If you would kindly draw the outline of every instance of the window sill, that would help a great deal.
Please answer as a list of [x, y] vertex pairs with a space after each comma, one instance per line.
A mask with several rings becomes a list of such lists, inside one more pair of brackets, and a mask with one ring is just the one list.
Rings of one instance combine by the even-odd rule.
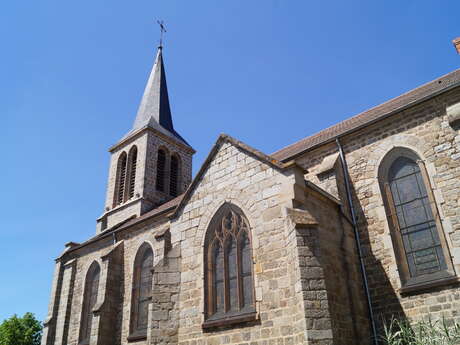
[[133, 333], [135, 334], [132, 334], [127, 337], [127, 341], [129, 342], [133, 342], [145, 340], [147, 339], [147, 335], [145, 334]]
[[397, 291], [401, 294], [417, 293], [434, 288], [447, 285], [459, 283], [460, 282], [460, 278], [456, 276], [451, 276], [435, 280], [422, 282], [408, 285], [402, 287]]
[[207, 320], [202, 324], [202, 328], [205, 329], [210, 329], [219, 327], [223, 327], [237, 324], [246, 322], [255, 321], [258, 319], [256, 311], [251, 313], [243, 314], [225, 318], [212, 320]]

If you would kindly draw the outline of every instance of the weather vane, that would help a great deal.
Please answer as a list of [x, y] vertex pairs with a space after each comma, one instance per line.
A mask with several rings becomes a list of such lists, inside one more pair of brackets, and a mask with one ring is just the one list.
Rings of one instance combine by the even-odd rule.
[[159, 23], [160, 29], [160, 47], [162, 47], [163, 39], [163, 35], [166, 31], [164, 24], [164, 21], [162, 20], [157, 20], [158, 25]]

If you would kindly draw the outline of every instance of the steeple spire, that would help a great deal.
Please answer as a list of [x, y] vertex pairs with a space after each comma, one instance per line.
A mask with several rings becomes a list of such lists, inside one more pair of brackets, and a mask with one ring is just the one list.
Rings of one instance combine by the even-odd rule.
[[156, 58], [145, 89], [131, 132], [133, 132], [145, 127], [150, 127], [158, 130], [181, 141], [189, 146], [187, 142], [174, 130], [170, 107], [165, 72], [162, 53], [163, 47], [159, 45]]

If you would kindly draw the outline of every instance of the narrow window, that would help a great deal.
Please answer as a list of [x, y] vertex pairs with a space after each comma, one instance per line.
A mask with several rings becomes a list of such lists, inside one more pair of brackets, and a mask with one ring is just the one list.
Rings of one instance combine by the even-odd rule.
[[398, 262], [400, 269], [403, 285], [412, 285], [447, 277], [451, 275], [450, 270], [452, 266], [450, 260], [446, 260], [449, 256], [434, 198], [423, 162], [412, 151], [402, 150], [392, 154], [382, 163], [384, 172], [379, 176], [385, 198], [389, 221], [392, 227], [392, 235], [399, 258]]
[[216, 313], [224, 313], [224, 273], [225, 275], [224, 268], [224, 252], [222, 247], [219, 241], [216, 241], [215, 245], [213, 249], [213, 258], [214, 282], [213, 286], [214, 290], [214, 303]]
[[137, 147], [133, 146], [129, 154], [129, 192], [128, 194], [130, 199], [134, 197], [135, 187], [136, 170], [137, 166]]
[[170, 195], [173, 196], [177, 196], [178, 194], [179, 170], [179, 160], [177, 156], [173, 155], [172, 157], [171, 155], [170, 172]]
[[160, 149], [158, 152], [157, 163], [157, 172], [156, 189], [159, 191], [165, 191], [165, 176], [166, 158], [166, 154], [164, 150]]
[[205, 265], [206, 269], [205, 280], [206, 322], [203, 327], [209, 327], [246, 321], [254, 320], [255, 314], [251, 242], [248, 222], [239, 208], [231, 204], [224, 204], [217, 212], [211, 222], [206, 235], [205, 246]]
[[94, 262], [90, 267], [87, 273], [84, 292], [82, 313], [80, 331], [80, 339], [79, 344], [89, 344], [90, 337], [93, 312], [92, 311], [97, 301], [98, 289], [99, 284], [100, 268], [98, 263]]
[[125, 190], [126, 180], [127, 157], [126, 153], [124, 151], [120, 156], [118, 160], [117, 169], [116, 191], [115, 196], [115, 205], [119, 205], [119, 204], [123, 203]]
[[134, 268], [132, 292], [131, 321], [131, 332], [130, 336], [134, 337], [137, 336], [146, 336], [148, 325], [148, 307], [151, 297], [153, 273], [152, 275], [153, 261], [153, 253], [151, 247], [145, 243], [139, 250], [136, 256]]

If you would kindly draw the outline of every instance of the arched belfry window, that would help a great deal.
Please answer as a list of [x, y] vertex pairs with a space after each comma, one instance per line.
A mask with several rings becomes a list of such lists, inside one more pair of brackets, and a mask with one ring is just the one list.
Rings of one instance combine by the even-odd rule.
[[450, 277], [454, 274], [450, 256], [428, 176], [424, 164], [414, 152], [407, 149], [399, 148], [389, 153], [382, 162], [379, 171], [379, 181], [383, 194], [387, 213], [398, 263], [402, 284], [408, 287]]
[[255, 308], [253, 268], [250, 227], [248, 222], [242, 211], [233, 204], [226, 203], [215, 214], [206, 233], [204, 257], [205, 273], [205, 322], [204, 327], [210, 327], [246, 321], [255, 320]]
[[172, 155], [171, 157], [170, 164], [170, 185], [169, 192], [171, 196], [177, 196], [179, 192], [179, 179], [180, 163], [179, 159], [176, 155]]
[[114, 206], [121, 204], [124, 200], [125, 191], [126, 183], [127, 159], [127, 156], [125, 152], [123, 152], [118, 159], [117, 166], [116, 186], [115, 190], [114, 201]]
[[157, 160], [157, 167], [156, 186], [156, 190], [164, 192], [165, 190], [165, 180], [166, 176], [165, 172], [166, 166], [166, 153], [163, 149], [159, 149], [158, 151]]
[[79, 344], [89, 344], [90, 337], [93, 312], [93, 309], [97, 301], [99, 281], [100, 271], [100, 267], [97, 262], [93, 262], [88, 271], [86, 276], [84, 292], [82, 312], [80, 328]]
[[134, 146], [130, 149], [128, 161], [129, 167], [129, 174], [128, 183], [129, 181], [128, 190], [128, 199], [134, 198], [135, 186], [136, 171], [137, 165], [137, 148], [138, 147]]
[[148, 306], [151, 300], [153, 273], [152, 274], [153, 264], [153, 252], [151, 246], [146, 243], [144, 243], [139, 249], [136, 255], [133, 274], [132, 297], [131, 309], [130, 332], [130, 337], [146, 336], [148, 325]]

